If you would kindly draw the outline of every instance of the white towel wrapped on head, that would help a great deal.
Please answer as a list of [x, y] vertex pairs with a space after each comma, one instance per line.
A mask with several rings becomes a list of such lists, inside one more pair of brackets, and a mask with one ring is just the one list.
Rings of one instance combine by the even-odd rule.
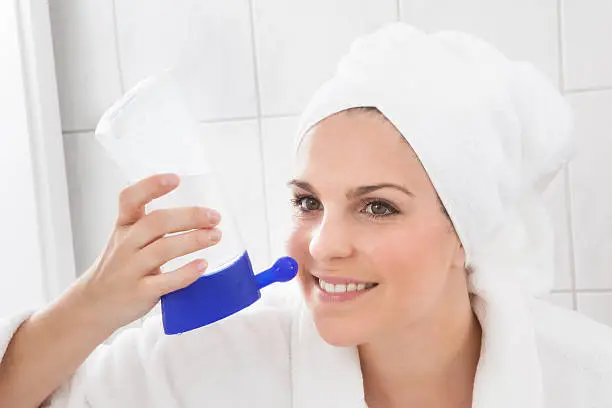
[[[490, 254], [496, 263], [503, 257], [504, 268], [510, 262], [515, 273], [522, 274], [526, 286], [537, 293], [550, 289], [552, 270], [551, 238], [538, 195], [566, 161], [571, 151], [571, 116], [569, 107], [556, 89], [528, 63], [510, 61], [490, 45], [472, 36], [457, 32], [444, 32], [428, 35], [406, 24], [397, 23], [354, 41], [349, 53], [340, 62], [335, 75], [314, 96], [302, 116], [297, 135], [297, 147], [309, 128], [326, 117], [348, 108], [368, 106], [376, 107], [395, 125], [416, 152], [447, 210], [465, 249], [468, 264], [475, 267]], [[503, 236], [504, 245], [500, 248], [491, 245], [492, 237]]]

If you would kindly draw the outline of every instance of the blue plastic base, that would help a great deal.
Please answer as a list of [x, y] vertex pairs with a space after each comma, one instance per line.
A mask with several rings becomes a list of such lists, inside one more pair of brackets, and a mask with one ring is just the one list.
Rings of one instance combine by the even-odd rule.
[[260, 291], [255, 279], [251, 263], [246, 251], [237, 261], [225, 269], [210, 275], [205, 275], [186, 288], [167, 294], [161, 298], [162, 317], [165, 334], [178, 334], [210, 324], [229, 316], [251, 305], [261, 297]]

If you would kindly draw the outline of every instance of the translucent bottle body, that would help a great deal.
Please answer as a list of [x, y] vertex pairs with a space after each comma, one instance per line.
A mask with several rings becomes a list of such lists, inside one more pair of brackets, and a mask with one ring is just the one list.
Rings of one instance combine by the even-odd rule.
[[157, 210], [181, 207], [206, 207], [218, 211], [221, 215], [221, 223], [216, 227], [222, 231], [222, 238], [216, 245], [172, 259], [161, 267], [162, 272], [171, 272], [196, 259], [204, 258], [208, 263], [207, 271], [192, 284], [182, 289], [162, 296], [162, 317], [165, 334], [178, 334], [213, 323], [249, 306], [261, 297], [260, 289], [274, 282], [287, 281], [293, 278], [297, 272], [297, 263], [291, 259], [280, 259], [269, 269], [255, 276], [238, 228], [224, 198], [215, 173], [207, 156], [215, 152], [204, 152], [200, 137], [200, 128], [196, 120], [189, 114], [172, 73], [163, 73], [147, 79], [129, 91], [104, 114], [96, 130], [96, 137], [132, 183], [155, 174], [164, 173], [174, 173], [182, 177], [179, 186], [171, 192], [153, 201], [146, 206], [147, 213]]
[[210, 274], [218, 272], [235, 262], [238, 258], [244, 255], [245, 250], [239, 230], [228, 208], [214, 173], [195, 175], [181, 175], [181, 181], [178, 187], [170, 193], [151, 202], [147, 207], [147, 212], [169, 208], [198, 206], [214, 209], [221, 214], [221, 221], [217, 227], [222, 233], [222, 240], [215, 245], [174, 259], [162, 266], [162, 272], [172, 271], [196, 259], [206, 259], [208, 266], [205, 274]]

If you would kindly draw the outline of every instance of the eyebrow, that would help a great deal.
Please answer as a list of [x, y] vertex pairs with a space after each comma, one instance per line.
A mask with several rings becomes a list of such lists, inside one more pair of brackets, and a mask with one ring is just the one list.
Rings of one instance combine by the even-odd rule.
[[[411, 197], [415, 197], [415, 195], [410, 191], [402, 186], [391, 183], [380, 183], [380, 184], [361, 186], [348, 191], [346, 195], [347, 199], [352, 199], [372, 192], [380, 189], [387, 188], [392, 188], [400, 191], [406, 194]], [[289, 186], [295, 186], [307, 191], [313, 194], [317, 194], [315, 188], [307, 182], [301, 180], [293, 179], [286, 184]]]

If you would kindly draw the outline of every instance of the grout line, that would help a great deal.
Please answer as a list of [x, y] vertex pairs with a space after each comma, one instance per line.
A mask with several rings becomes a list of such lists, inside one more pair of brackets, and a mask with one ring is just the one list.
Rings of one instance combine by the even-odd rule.
[[402, 20], [402, 13], [401, 0], [396, 0], [397, 17], [397, 21], [401, 22]]
[[568, 95], [575, 94], [579, 94], [593, 92], [599, 92], [612, 91], [612, 85], [608, 86], [598, 86], [581, 88], [577, 88], [564, 91], [564, 94]]
[[570, 272], [571, 284], [573, 293], [572, 294], [572, 299], [575, 311], [578, 309], [576, 290], [577, 275], [576, 270], [575, 241], [574, 235], [573, 212], [573, 208], [571, 200], [570, 166], [569, 164], [566, 164], [564, 178], [564, 188], [566, 204], [566, 219], [568, 231], [569, 251]]
[[564, 69], [565, 62], [564, 58], [563, 37], [563, 21], [562, 4], [562, 0], [557, 0], [557, 22], [558, 26], [557, 29], [558, 36], [557, 41], [558, 47], [558, 51], [559, 85], [559, 89], [563, 91], [565, 90], [565, 67]]
[[575, 291], [574, 290], [570, 288], [571, 289], [554, 289], [549, 293], [556, 294], [571, 294]]
[[69, 130], [64, 130], [62, 131], [63, 135], [73, 135], [85, 133], [93, 133], [96, 131], [92, 129], [71, 129]]
[[594, 288], [590, 289], [575, 289], [577, 290], [569, 289], [560, 289], [551, 291], [551, 293], [556, 294], [612, 294], [612, 288]]
[[113, 29], [114, 34], [114, 38], [115, 48], [116, 54], [117, 68], [119, 72], [119, 76], [120, 86], [122, 94], [125, 93], [125, 86], [123, 69], [121, 61], [120, 52], [120, 46], [119, 42], [118, 29], [116, 7], [116, 0], [112, 0]]
[[267, 201], [266, 174], [264, 156], [263, 133], [262, 128], [262, 119], [261, 98], [260, 85], [258, 71], [258, 62], [255, 35], [255, 20], [253, 0], [249, 0], [248, 3], [250, 19], [250, 27], [252, 52], [253, 72], [256, 97], [256, 108], [257, 118], [258, 140], [260, 160], [260, 169], [262, 177], [262, 185], [264, 200], [264, 218], [266, 225], [267, 251], [268, 263], [272, 260], [271, 238], [269, 217]]
[[[570, 274], [572, 305], [574, 310], [578, 310], [578, 304], [576, 290], [576, 273], [575, 250], [574, 232], [571, 199], [570, 173], [569, 164], [565, 164], [564, 175], [564, 193], [566, 204], [566, 219], [568, 231]], [[565, 62], [563, 34], [563, 7], [562, 0], [557, 0], [557, 13], [558, 55], [559, 89], [563, 92], [565, 88]]]
[[284, 113], [278, 114], [262, 115], [260, 116], [264, 119], [271, 119], [284, 118], [297, 117], [301, 115], [301, 113], [297, 112], [299, 113]]
[[264, 115], [262, 114], [254, 116], [234, 117], [224, 118], [206, 119], [197, 121], [202, 124], [226, 123], [227, 122], [242, 121], [255, 120], [259, 118], [264, 119], [271, 119], [292, 118], [300, 115], [297, 113], [284, 113], [280, 114], [276, 114]]
[[[199, 120], [198, 123], [201, 124], [213, 124], [226, 123], [257, 120], [258, 118], [265, 119], [273, 119], [294, 118], [299, 116], [299, 114], [287, 113], [285, 114], [277, 114], [254, 116], [234, 117], [214, 119]], [[85, 133], [91, 133], [95, 132], [95, 129], [64, 129], [62, 134], [67, 135]]]
[[229, 122], [248, 121], [255, 120], [259, 117], [257, 116], [243, 116], [245, 117], [240, 117], [226, 118], [228, 119], [223, 118], [207, 119], [203, 120], [199, 120], [198, 123], [203, 124], [212, 124]]

